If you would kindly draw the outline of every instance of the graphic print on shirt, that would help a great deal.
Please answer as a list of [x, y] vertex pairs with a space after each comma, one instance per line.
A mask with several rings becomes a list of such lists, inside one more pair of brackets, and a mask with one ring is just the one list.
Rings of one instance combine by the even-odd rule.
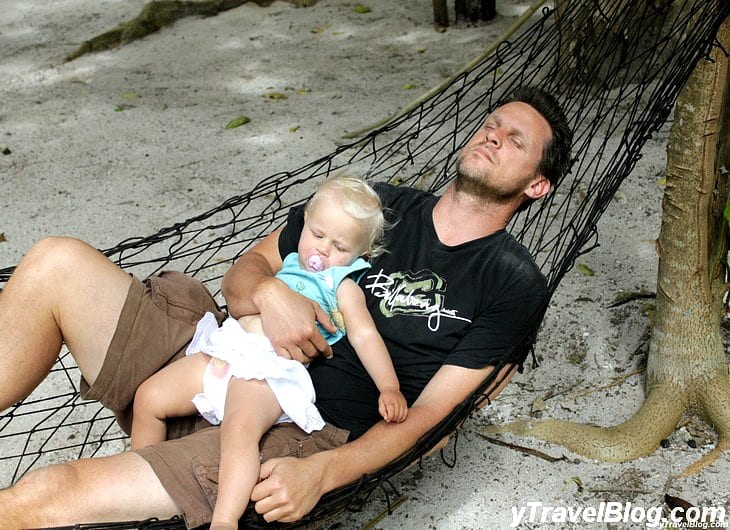
[[443, 318], [460, 320], [470, 323], [470, 319], [458, 316], [458, 310], [445, 308], [447, 285], [445, 280], [431, 270], [422, 270], [416, 273], [408, 271], [385, 274], [381, 268], [380, 271], [367, 275], [364, 281], [363, 288], [370, 291], [372, 295], [380, 300], [379, 308], [383, 316], [388, 318], [401, 315], [426, 318], [429, 331], [439, 331]]

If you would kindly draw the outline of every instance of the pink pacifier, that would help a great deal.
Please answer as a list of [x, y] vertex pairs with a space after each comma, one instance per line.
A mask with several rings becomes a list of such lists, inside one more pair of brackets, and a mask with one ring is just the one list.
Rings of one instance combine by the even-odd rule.
[[320, 272], [324, 270], [329, 266], [327, 258], [315, 252], [311, 252], [305, 259], [305, 265], [307, 270], [311, 272]]

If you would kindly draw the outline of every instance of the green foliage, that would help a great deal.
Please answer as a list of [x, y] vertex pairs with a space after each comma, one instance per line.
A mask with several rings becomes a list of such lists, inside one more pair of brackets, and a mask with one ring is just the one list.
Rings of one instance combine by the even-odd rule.
[[242, 115], [230, 121], [225, 127], [225, 129], [231, 129], [239, 127], [250, 122], [250, 118], [244, 115]]
[[578, 271], [582, 274], [586, 276], [594, 276], [595, 274], [593, 270], [585, 264], [580, 262], [577, 266]]

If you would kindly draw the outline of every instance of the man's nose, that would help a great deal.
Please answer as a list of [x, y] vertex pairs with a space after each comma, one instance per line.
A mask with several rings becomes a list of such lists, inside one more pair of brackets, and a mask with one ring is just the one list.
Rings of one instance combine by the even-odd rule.
[[501, 135], [497, 129], [491, 129], [487, 131], [486, 138], [486, 143], [494, 146], [495, 147], [499, 147], [502, 142]]

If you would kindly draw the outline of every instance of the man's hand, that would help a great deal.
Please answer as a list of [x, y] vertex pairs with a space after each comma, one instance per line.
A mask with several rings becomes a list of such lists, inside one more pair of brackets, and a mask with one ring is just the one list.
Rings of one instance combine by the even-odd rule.
[[320, 322], [324, 328], [334, 333], [336, 330], [330, 319], [317, 304], [296, 293], [275, 277], [275, 273], [281, 270], [282, 262], [278, 247], [278, 239], [283, 228], [279, 228], [259, 242], [242, 256], [224, 275], [221, 288], [232, 317], [240, 318], [246, 315], [261, 315], [264, 334], [269, 338], [278, 354], [284, 357], [306, 363], [321, 353], [328, 357], [332, 355], [331, 349], [317, 328], [316, 321]]
[[311, 511], [322, 496], [322, 481], [323, 471], [317, 459], [311, 458], [296, 458], [288, 457], [270, 459], [262, 464], [260, 470], [260, 481], [254, 488], [251, 495], [251, 499], [255, 504], [255, 511], [262, 515], [267, 522], [277, 521], [286, 522], [295, 522]]
[[[253, 489], [251, 499], [255, 504], [256, 511], [268, 521], [292, 522], [298, 520], [311, 511], [324, 493], [357, 480], [365, 474], [375, 472], [411, 448], [423, 435], [450, 413], [480, 384], [494, 368], [490, 366], [480, 369], [470, 369], [444, 364], [429, 382], [409, 411], [406, 420], [400, 423], [379, 422], [358, 438], [334, 449], [323, 451], [303, 459], [289, 458], [271, 459], [262, 464], [260, 471], [260, 481]], [[502, 368], [493, 386], [484, 392], [492, 399], [505, 387], [516, 369], [512, 364]]]
[[406, 419], [408, 411], [407, 403], [405, 398], [399, 390], [392, 389], [394, 390], [385, 390], [381, 392], [378, 403], [380, 414], [386, 422], [390, 422], [401, 423]]
[[320, 323], [324, 328], [334, 333], [336, 329], [328, 316], [317, 303], [295, 292], [278, 279], [270, 278], [257, 294], [258, 302], [264, 334], [268, 337], [277, 353], [283, 357], [307, 363], [321, 353], [328, 359], [332, 356], [331, 348], [317, 327], [316, 322]]

